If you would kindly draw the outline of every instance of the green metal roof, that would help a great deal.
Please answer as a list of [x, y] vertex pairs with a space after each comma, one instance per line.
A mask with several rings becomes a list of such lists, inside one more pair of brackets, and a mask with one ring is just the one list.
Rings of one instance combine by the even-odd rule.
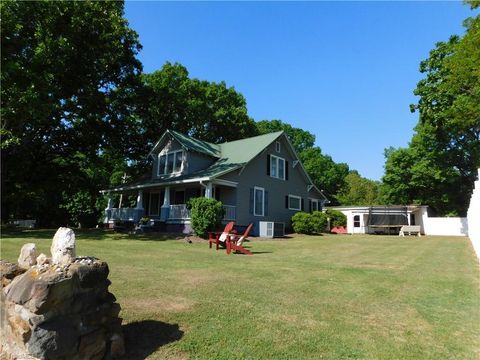
[[229, 142], [219, 144], [221, 151], [221, 159], [224, 163], [235, 164], [242, 166], [249, 162], [274, 141], [284, 132], [282, 131], [271, 133], [248, 138]]
[[204, 141], [193, 138], [172, 130], [167, 130], [182, 146], [190, 150], [196, 151], [202, 153], [215, 157], [220, 157], [220, 149], [218, 145]]

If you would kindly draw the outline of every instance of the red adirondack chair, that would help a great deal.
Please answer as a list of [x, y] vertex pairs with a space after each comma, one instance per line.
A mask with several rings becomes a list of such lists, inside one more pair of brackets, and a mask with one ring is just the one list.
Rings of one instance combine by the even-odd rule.
[[226, 240], [227, 250], [226, 250], [229, 255], [232, 251], [236, 252], [240, 252], [247, 255], [253, 255], [252, 252], [246, 249], [242, 246], [244, 241], [248, 236], [253, 224], [250, 224], [242, 235], [233, 235], [227, 236], [227, 242]]
[[220, 243], [225, 244], [225, 243], [229, 237], [230, 233], [232, 233], [235, 224], [234, 222], [230, 222], [228, 223], [227, 223], [223, 231], [224, 232], [209, 232], [209, 248], [212, 248], [212, 244], [215, 243], [217, 251], [219, 248]]

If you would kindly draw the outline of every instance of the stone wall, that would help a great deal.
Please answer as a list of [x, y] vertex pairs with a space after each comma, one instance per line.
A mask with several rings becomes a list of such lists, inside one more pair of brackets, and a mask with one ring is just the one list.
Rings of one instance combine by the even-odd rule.
[[22, 249], [18, 265], [0, 260], [1, 285], [0, 300], [0, 351], [5, 359], [63, 359], [67, 360], [84, 359], [111, 359], [124, 355], [124, 344], [121, 326], [122, 319], [118, 317], [120, 306], [113, 295], [107, 290], [110, 284], [108, 264], [92, 257], [75, 257], [74, 233], [70, 229], [60, 228], [52, 245], [52, 259], [42, 254], [36, 257], [34, 244], [26, 244]]

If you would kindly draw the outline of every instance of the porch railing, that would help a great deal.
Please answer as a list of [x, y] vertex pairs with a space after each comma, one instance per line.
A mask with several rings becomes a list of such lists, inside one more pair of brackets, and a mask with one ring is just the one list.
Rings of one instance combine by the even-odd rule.
[[131, 208], [112, 208], [106, 210], [106, 214], [108, 218], [108, 220], [114, 220], [131, 221], [138, 222], [141, 218], [143, 215], [144, 211], [143, 209]]
[[180, 204], [178, 205], [170, 205], [169, 215], [169, 219], [176, 219], [174, 220], [181, 219], [190, 219], [190, 211], [187, 209], [185, 204]]
[[[185, 204], [181, 204], [177, 205], [170, 205], [169, 215], [169, 219], [174, 220], [187, 220], [191, 218], [190, 211], [187, 209]], [[227, 220], [231, 221], [236, 219], [236, 206], [224, 205], [225, 213], [223, 220]]]
[[[144, 214], [144, 210], [135, 208], [113, 208], [105, 210], [106, 214], [107, 220], [113, 220], [132, 221], [137, 222], [141, 219]], [[188, 220], [191, 218], [190, 211], [187, 209], [185, 204], [180, 204], [176, 205], [170, 205], [169, 207], [168, 220]], [[224, 205], [225, 213], [223, 220], [231, 221], [236, 219], [236, 206]]]

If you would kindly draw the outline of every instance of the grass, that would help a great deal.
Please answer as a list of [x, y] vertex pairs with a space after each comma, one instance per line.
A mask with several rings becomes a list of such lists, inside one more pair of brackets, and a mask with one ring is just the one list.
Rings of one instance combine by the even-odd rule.
[[[321, 359], [479, 359], [480, 352], [480, 284], [478, 263], [467, 238], [441, 237], [349, 236], [295, 237], [287, 240], [253, 241], [248, 244], [255, 256], [234, 255], [208, 248], [206, 242], [189, 243], [164, 237], [123, 235], [94, 231], [78, 233], [77, 254], [95, 256], [108, 262], [110, 269], [111, 289], [121, 306], [128, 353], [125, 359]], [[53, 231], [26, 231], [17, 233], [3, 233], [1, 243], [1, 258], [15, 260], [23, 243], [35, 242], [40, 250], [48, 254]]]

